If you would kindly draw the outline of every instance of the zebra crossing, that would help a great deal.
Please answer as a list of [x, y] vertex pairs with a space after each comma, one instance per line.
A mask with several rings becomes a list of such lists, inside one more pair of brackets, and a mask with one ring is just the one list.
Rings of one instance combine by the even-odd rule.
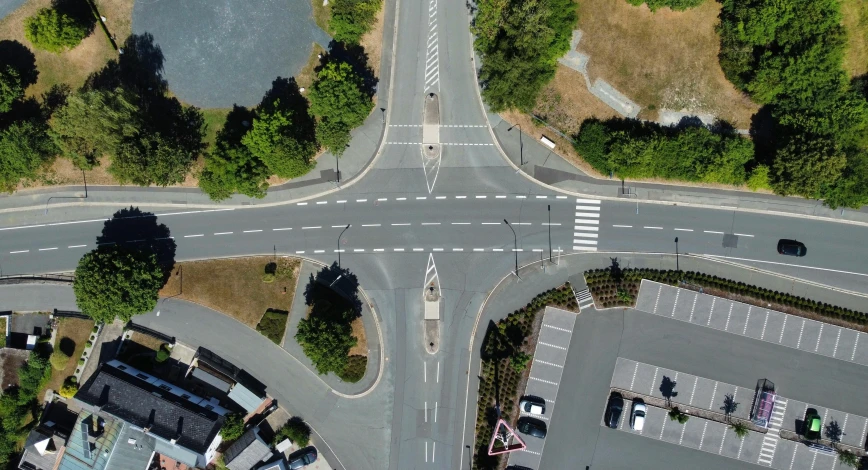
[[779, 439], [779, 435], [785, 414], [788, 400], [777, 396], [773, 409], [771, 417], [769, 421], [769, 426], [768, 431], [763, 438], [762, 444], [759, 457], [757, 463], [762, 465], [771, 466], [773, 462]]
[[573, 251], [597, 251], [598, 236], [600, 219], [600, 200], [586, 199], [576, 199], [574, 232], [573, 237]]
[[587, 288], [581, 291], [573, 291], [580, 311], [595, 304], [591, 294], [589, 289]]

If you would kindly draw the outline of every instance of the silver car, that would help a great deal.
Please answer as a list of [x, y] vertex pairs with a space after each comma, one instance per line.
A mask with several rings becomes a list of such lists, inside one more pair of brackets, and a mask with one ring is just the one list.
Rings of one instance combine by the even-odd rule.
[[645, 403], [639, 400], [634, 400], [632, 408], [631, 416], [630, 421], [631, 428], [636, 431], [642, 431], [644, 426], [645, 418], [647, 409]]

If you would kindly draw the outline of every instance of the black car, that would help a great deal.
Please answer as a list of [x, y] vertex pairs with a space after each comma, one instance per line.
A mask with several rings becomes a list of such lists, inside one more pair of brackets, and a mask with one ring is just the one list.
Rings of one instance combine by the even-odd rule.
[[316, 449], [313, 446], [290, 455], [288, 468], [291, 470], [295, 470], [300, 469], [315, 462], [318, 456]]
[[807, 250], [804, 244], [796, 240], [782, 239], [778, 241], [777, 249], [778, 253], [784, 255], [792, 256], [801, 257], [805, 256]]
[[523, 417], [519, 419], [517, 426], [518, 430], [523, 433], [538, 438], [545, 438], [547, 433], [547, 426], [543, 421], [533, 418], [527, 417]]
[[623, 396], [619, 393], [613, 391], [609, 398], [605, 413], [604, 420], [607, 426], [614, 429], [618, 427], [624, 404]]

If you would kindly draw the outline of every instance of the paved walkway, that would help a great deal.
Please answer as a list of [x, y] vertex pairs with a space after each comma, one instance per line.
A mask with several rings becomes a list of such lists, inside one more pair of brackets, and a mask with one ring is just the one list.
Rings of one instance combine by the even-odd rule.
[[497, 115], [489, 114], [489, 119], [499, 144], [510, 161], [517, 167], [521, 158], [525, 163], [520, 168], [529, 176], [537, 181], [560, 189], [597, 197], [618, 198], [628, 201], [665, 202], [685, 205], [694, 204], [726, 208], [759, 211], [771, 211], [789, 214], [815, 216], [815, 217], [868, 223], [868, 206], [859, 210], [843, 209], [832, 210], [817, 201], [794, 197], [783, 197], [745, 191], [710, 189], [663, 184], [627, 182], [626, 186], [635, 196], [620, 196], [622, 182], [615, 179], [598, 179], [587, 175], [550, 149], [525, 134], [523, 141], [523, 153], [515, 133], [507, 133], [510, 124]]
[[99, 365], [108, 361], [114, 358], [120, 346], [124, 323], [116, 319], [116, 321], [103, 327], [93, 346], [93, 352], [87, 362], [78, 383], [83, 383], [87, 381], [97, 369]]

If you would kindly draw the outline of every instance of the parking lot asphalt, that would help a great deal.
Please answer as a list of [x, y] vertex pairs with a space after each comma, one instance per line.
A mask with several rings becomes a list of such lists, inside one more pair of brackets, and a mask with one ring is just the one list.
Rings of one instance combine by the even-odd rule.
[[772, 310], [741, 303], [643, 279], [638, 297], [636, 309], [662, 316], [800, 350], [868, 366], [868, 334], [854, 330], [799, 317]]
[[[576, 313], [546, 307], [524, 395], [542, 398], [546, 403], [545, 416], [522, 412], [520, 416], [527, 416], [542, 420], [548, 426], [553, 416], [564, 365], [566, 361], [576, 317]], [[521, 465], [531, 468], [539, 468], [546, 440], [519, 433], [528, 448], [509, 454], [509, 464]]]
[[[725, 457], [729, 443], [719, 454], [720, 443], [715, 436], [727, 434], [726, 440], [735, 440], [735, 435], [718, 422], [703, 423], [696, 415], [690, 418], [682, 440], [679, 429], [667, 422], [662, 438], [650, 439], [600, 425], [602, 414], [619, 359], [626, 360], [626, 372], [618, 370], [618, 381], [623, 373], [631, 380], [638, 361], [658, 368], [656, 383], [653, 369], [637, 371], [635, 386], [647, 387], [646, 393], [661, 395], [659, 388], [664, 372], [675, 384], [676, 400], [708, 400], [708, 406], [720, 408], [723, 395], [733, 392], [735, 401], [741, 403], [735, 414], [748, 413], [757, 379], [767, 378], [773, 381], [787, 406], [781, 419], [775, 421], [782, 429], [795, 428], [803, 418], [805, 403], [812, 403], [822, 416], [825, 406], [841, 411], [834, 419], [844, 427], [843, 443], [861, 439], [860, 417], [868, 408], [868, 397], [864, 392], [868, 379], [868, 367], [832, 356], [794, 348], [742, 334], [736, 334], [686, 321], [676, 321], [669, 317], [632, 309], [585, 310], [577, 316], [560, 386], [566, 392], [559, 394], [557, 415], [549, 423], [546, 449], [536, 470], [552, 470], [568, 468], [614, 469], [635, 468], [699, 468], [706, 470], [773, 467], [790, 470], [829, 469], [839, 466], [834, 456], [814, 452], [802, 444], [782, 439], [772, 443], [762, 435], [757, 446], [750, 437], [742, 446], [742, 456], [752, 456], [752, 462]], [[700, 423], [705, 430], [705, 439], [700, 429], [698, 441], [691, 430]], [[678, 430], [682, 446], [671, 442], [673, 429]], [[829, 424], [833, 412], [828, 412], [823, 425]], [[768, 463], [772, 447], [771, 463], [757, 464], [761, 457]], [[670, 314], [676, 293], [672, 292]]]

